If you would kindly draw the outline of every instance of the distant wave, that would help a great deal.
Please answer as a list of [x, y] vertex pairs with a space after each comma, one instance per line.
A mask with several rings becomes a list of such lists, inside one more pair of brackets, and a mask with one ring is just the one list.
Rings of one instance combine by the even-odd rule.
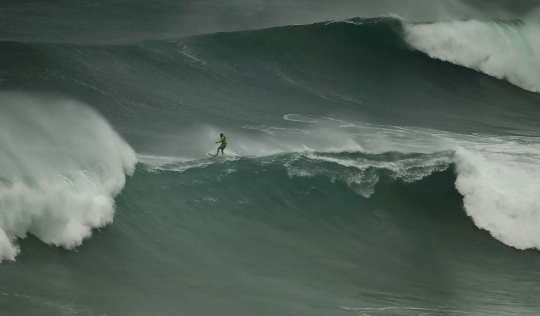
[[419, 24], [405, 23], [405, 38], [412, 46], [434, 58], [446, 61], [480, 71], [486, 74], [500, 79], [504, 79], [524, 89], [534, 92], [540, 92], [540, 26], [535, 24], [517, 21], [453, 21], [425, 24]]
[[[449, 62], [476, 70], [493, 77], [505, 80], [524, 89], [534, 92], [540, 92], [540, 26], [533, 23], [516, 20], [508, 21], [455, 21], [431, 23], [410, 23], [403, 20], [391, 18], [355, 18], [351, 20], [323, 22], [305, 25], [281, 27], [255, 31], [246, 31], [194, 37], [218, 40], [226, 45], [232, 44], [248, 52], [255, 52], [262, 48], [269, 53], [277, 53], [289, 51], [298, 53], [305, 50], [305, 58], [317, 58], [323, 53], [328, 58], [332, 58], [334, 65], [352, 65], [373, 66], [362, 64], [363, 54], [369, 51], [373, 54], [382, 53], [381, 57], [389, 54], [405, 54], [409, 47], [422, 52], [433, 58]], [[401, 58], [410, 58], [405, 55]]]
[[[100, 73], [102, 63], [111, 63], [111, 67], [132, 71], [142, 69], [159, 71], [162, 76], [180, 66], [182, 72], [191, 71], [184, 66], [229, 77], [238, 75], [235, 65], [242, 64], [254, 66], [254, 71], [262, 67], [289, 85], [304, 88], [324, 98], [355, 99], [346, 93], [347, 83], [355, 80], [403, 78], [407, 80], [419, 80], [413, 73], [429, 73], [444, 77], [444, 71], [431, 64], [419, 63], [417, 52], [421, 52], [433, 58], [473, 69], [493, 77], [505, 80], [524, 89], [535, 92], [540, 92], [540, 51], [539, 26], [530, 22], [514, 21], [455, 21], [431, 23], [412, 23], [394, 18], [355, 18], [350, 20], [322, 22], [306, 25], [285, 26], [259, 30], [209, 34], [170, 40], [148, 41], [132, 45], [119, 45], [87, 46], [33, 43], [0, 42], [0, 56], [5, 63], [0, 79], [7, 83], [21, 76], [21, 67], [31, 74], [36, 71], [36, 76], [62, 76], [62, 73], [38, 74], [46, 65], [55, 61], [59, 63], [57, 71], [65, 72], [64, 68], [78, 68], [83, 73], [96, 73], [100, 80], [108, 75]], [[316, 80], [336, 77], [340, 87], [329, 88]], [[85, 86], [104, 94], [108, 93], [98, 83]], [[241, 74], [256, 77], [261, 73], [246, 73], [243, 69]], [[21, 53], [26, 61], [30, 60], [29, 64], [21, 64]], [[450, 81], [458, 83], [460, 78], [449, 77]], [[92, 60], [99, 61], [97, 65], [92, 64]], [[13, 73], [9, 70], [15, 66]]]

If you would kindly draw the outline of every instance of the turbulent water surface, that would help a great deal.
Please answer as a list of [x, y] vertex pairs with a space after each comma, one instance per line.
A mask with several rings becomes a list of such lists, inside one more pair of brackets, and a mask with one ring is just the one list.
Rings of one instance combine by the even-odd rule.
[[[0, 300], [3, 315], [487, 315], [532, 315], [538, 313], [540, 242], [540, 27], [532, 21], [471, 19], [415, 23], [396, 17], [346, 19], [259, 29], [113, 43], [25, 40], [4, 36], [0, 44]], [[221, 132], [228, 137], [224, 156], [212, 157]]]

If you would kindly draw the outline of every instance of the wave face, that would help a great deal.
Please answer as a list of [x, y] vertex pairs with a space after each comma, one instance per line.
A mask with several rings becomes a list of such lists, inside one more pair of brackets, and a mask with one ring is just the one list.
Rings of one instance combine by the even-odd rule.
[[[414, 24], [395, 18], [357, 19], [115, 45], [80, 45], [39, 42], [0, 42], [0, 87], [0, 101], [0, 253], [1, 263], [0, 301], [9, 315], [76, 313], [86, 315], [343, 315], [353, 313], [365, 315], [528, 315], [536, 312], [540, 236], [539, 231], [540, 121], [536, 26], [522, 21], [461, 21]], [[225, 155], [212, 158], [220, 132], [228, 137]]]
[[[488, 287], [499, 287], [502, 281], [529, 288], [517, 281], [514, 266], [506, 266], [518, 255], [492, 237], [518, 248], [537, 247], [535, 207], [538, 200], [534, 189], [538, 174], [537, 166], [524, 162], [513, 164], [513, 155], [530, 146], [514, 144], [503, 149], [511, 140], [476, 136], [466, 139], [461, 136], [430, 131], [373, 128], [372, 135], [364, 126], [358, 143], [365, 148], [361, 151], [283, 153], [267, 156], [227, 156], [193, 161], [145, 155], [139, 157], [140, 163], [131, 188], [122, 199], [122, 203], [147, 203], [149, 210], [138, 215], [159, 226], [165, 236], [175, 235], [182, 250], [174, 250], [175, 242], [165, 247], [158, 237], [150, 237], [145, 247], [159, 253], [154, 247], [172, 249], [161, 259], [165, 262], [179, 260], [194, 274], [225, 268], [227, 273], [218, 273], [215, 282], [229, 284], [246, 296], [247, 301], [259, 301], [263, 295], [278, 306], [286, 306], [293, 297], [300, 314], [339, 314], [342, 310], [378, 315], [418, 315], [423, 312], [450, 315], [473, 310], [465, 304], [467, 300], [478, 303], [476, 298], [459, 299], [457, 304], [448, 299], [446, 291], [465, 297], [470, 289], [470, 282], [496, 296]], [[388, 135], [387, 146], [400, 148], [400, 152], [377, 151], [376, 147], [361, 143], [362, 138], [372, 138], [379, 136], [377, 146]], [[193, 267], [192, 257], [206, 256], [208, 268]], [[338, 293], [340, 304], [324, 287], [331, 284], [345, 289]], [[399, 134], [412, 151], [408, 153], [399, 143], [391, 144], [393, 134]], [[142, 197], [136, 197], [148, 183], [160, 184]], [[522, 302], [517, 307], [505, 309], [503, 313], [528, 311]], [[526, 263], [519, 275], [537, 276]], [[511, 296], [521, 302], [527, 295], [517, 290]], [[443, 144], [455, 150], [435, 149], [432, 144]], [[304, 121], [317, 119], [295, 115], [294, 119]], [[260, 312], [271, 314], [277, 310], [270, 306]], [[498, 263], [480, 267], [488, 258]], [[388, 296], [399, 301], [396, 305], [388, 304]], [[513, 200], [528, 201], [517, 208]], [[326, 306], [324, 312], [316, 312], [320, 305]], [[439, 295], [430, 291], [434, 288], [444, 293]], [[533, 170], [525, 175], [525, 165]], [[473, 222], [492, 234], [476, 228]], [[194, 251], [194, 243], [203, 249]], [[192, 304], [183, 301], [184, 308]], [[380, 294], [391, 289], [391, 294]], [[501, 278], [490, 279], [495, 274]]]
[[[444, 24], [410, 26], [397, 19], [384, 18], [380, 19], [362, 19], [229, 33], [220, 33], [167, 41], [149, 41], [134, 45], [86, 46], [34, 43], [1, 42], [2, 87], [13, 89], [28, 89], [42, 91], [61, 91], [95, 106], [119, 129], [131, 144], [139, 148], [156, 143], [143, 137], [159, 137], [190, 126], [197, 122], [202, 124], [249, 125], [281, 125], [281, 117], [290, 113], [350, 117], [378, 124], [407, 125], [469, 133], [478, 132], [476, 126], [481, 126], [481, 132], [497, 134], [503, 131], [529, 134], [538, 132], [538, 95], [525, 93], [507, 83], [467, 69], [433, 59], [411, 48], [411, 29], [426, 30], [444, 28]], [[523, 63], [522, 55], [493, 50], [514, 62], [526, 65], [513, 68], [513, 73], [497, 72], [493, 76], [519, 77], [522, 84], [532, 87], [536, 85], [534, 74], [529, 78], [518, 69], [536, 69], [533, 61]], [[426, 32], [425, 44], [443, 37]], [[469, 52], [455, 52], [460, 60], [467, 60]], [[526, 27], [515, 23], [516, 32]], [[463, 28], [462, 24], [456, 24], [456, 34]]]
[[[534, 228], [540, 224], [536, 220], [537, 206], [540, 201], [537, 196], [540, 171], [536, 163], [540, 155], [537, 138], [498, 137], [477, 135], [469, 136], [432, 130], [370, 125], [354, 122], [291, 114], [284, 116], [285, 120], [297, 122], [304, 125], [291, 130], [281, 129], [279, 133], [263, 129], [270, 138], [263, 138], [259, 141], [238, 139], [247, 146], [232, 149], [231, 154], [238, 157], [253, 157], [298, 152], [311, 152], [282, 163], [290, 177], [321, 177], [346, 184], [358, 195], [369, 198], [375, 193], [379, 180], [382, 176], [407, 183], [417, 182], [434, 173], [452, 169], [456, 173], [455, 187], [462, 196], [464, 209], [477, 225], [505, 244], [519, 249], [540, 248], [540, 237]], [[192, 160], [141, 156], [140, 160], [154, 166], [153, 170], [165, 170], [180, 172], [193, 168], [203, 168], [213, 164], [212, 160]], [[367, 153], [355, 156], [356, 152]], [[326, 151], [318, 154], [319, 149]]]

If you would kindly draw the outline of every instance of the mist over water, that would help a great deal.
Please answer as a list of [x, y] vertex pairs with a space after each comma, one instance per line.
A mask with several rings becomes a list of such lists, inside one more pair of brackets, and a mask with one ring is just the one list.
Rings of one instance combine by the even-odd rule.
[[[83, 1], [61, 2], [35, 1], [3, 5], [0, 11], [0, 301], [3, 315], [152, 315], [453, 315], [534, 315], [538, 311], [540, 249], [538, 184], [540, 177], [540, 77], [537, 3], [533, 1], [264, 1]], [[229, 140], [224, 154], [212, 158], [220, 132]]]

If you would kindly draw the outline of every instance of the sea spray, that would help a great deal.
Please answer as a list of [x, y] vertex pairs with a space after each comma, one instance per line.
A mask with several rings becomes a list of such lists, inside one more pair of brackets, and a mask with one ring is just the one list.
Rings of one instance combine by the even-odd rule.
[[114, 213], [114, 197], [125, 185], [125, 176], [133, 173], [136, 162], [135, 153], [99, 114], [79, 102], [51, 96], [39, 95], [28, 95], [3, 92], [0, 96], [0, 259], [14, 260], [19, 251], [15, 238], [23, 238], [30, 232], [45, 243], [71, 249], [81, 244], [84, 239], [91, 236], [93, 228], [101, 227], [112, 222]]

